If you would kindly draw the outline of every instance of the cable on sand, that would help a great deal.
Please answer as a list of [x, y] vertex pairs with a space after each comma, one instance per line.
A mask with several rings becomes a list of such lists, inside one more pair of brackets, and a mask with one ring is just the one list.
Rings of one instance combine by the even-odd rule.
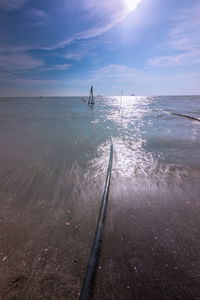
[[112, 140], [111, 138], [110, 153], [109, 164], [108, 166], [106, 180], [104, 190], [104, 192], [101, 204], [96, 231], [93, 243], [90, 259], [88, 265], [87, 271], [83, 285], [80, 299], [83, 300], [88, 300], [92, 299], [94, 290], [95, 283], [95, 279], [97, 271], [98, 263], [100, 255], [101, 248], [103, 237], [103, 233], [104, 223], [108, 198], [111, 175], [113, 156], [113, 145]]

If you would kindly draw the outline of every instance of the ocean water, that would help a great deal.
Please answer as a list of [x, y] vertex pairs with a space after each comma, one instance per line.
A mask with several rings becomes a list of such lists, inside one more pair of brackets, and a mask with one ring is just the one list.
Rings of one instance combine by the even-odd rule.
[[77, 97], [0, 98], [0, 295], [0, 299], [78, 299], [81, 289], [88, 263], [105, 181], [109, 157], [110, 137], [113, 141], [114, 151], [112, 175], [100, 264], [96, 281], [94, 299], [132, 299], [185, 300], [200, 299], [200, 130], [200, 122], [172, 114], [179, 113], [200, 118], [200, 96], [170, 96], [148, 97], [142, 96], [104, 97], [95, 97], [95, 107], [90, 107]]

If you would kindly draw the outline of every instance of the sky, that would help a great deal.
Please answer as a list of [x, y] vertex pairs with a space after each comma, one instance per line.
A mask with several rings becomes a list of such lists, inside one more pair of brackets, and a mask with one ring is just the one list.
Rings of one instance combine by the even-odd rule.
[[66, 96], [89, 95], [90, 85], [94, 85], [94, 95], [120, 95], [122, 89], [126, 96], [132, 94], [141, 95], [169, 95], [200, 94], [200, 0], [194, 0], [65, 0], [0, 0], [0, 96]]

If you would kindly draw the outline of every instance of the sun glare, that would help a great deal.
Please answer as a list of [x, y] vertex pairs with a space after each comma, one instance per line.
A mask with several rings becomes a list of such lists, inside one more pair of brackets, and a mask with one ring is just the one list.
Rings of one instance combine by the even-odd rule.
[[130, 12], [134, 10], [142, 0], [125, 0], [126, 6], [128, 11], [130, 11]]

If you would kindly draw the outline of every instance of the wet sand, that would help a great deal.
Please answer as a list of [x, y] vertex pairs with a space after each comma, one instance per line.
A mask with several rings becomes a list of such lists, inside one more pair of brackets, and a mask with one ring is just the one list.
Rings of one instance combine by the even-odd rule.
[[[129, 201], [128, 197], [129, 193], [125, 190], [119, 195], [115, 187], [115, 178], [111, 184], [104, 239], [96, 285], [94, 299], [199, 299], [199, 272], [200, 268], [199, 251], [199, 203], [192, 199], [188, 200], [188, 195], [174, 203], [174, 198], [169, 199], [164, 192], [162, 201], [159, 206], [155, 194], [144, 190], [142, 197], [135, 192], [132, 205], [127, 205]], [[77, 207], [72, 203], [64, 206], [55, 213], [44, 204], [31, 211], [24, 208], [11, 210], [1, 209], [1, 222], [0, 226], [1, 246], [1, 299], [78, 299], [88, 262], [97, 216], [101, 196], [100, 187], [93, 207], [81, 204]], [[137, 198], [145, 199], [142, 203], [137, 202]]]

